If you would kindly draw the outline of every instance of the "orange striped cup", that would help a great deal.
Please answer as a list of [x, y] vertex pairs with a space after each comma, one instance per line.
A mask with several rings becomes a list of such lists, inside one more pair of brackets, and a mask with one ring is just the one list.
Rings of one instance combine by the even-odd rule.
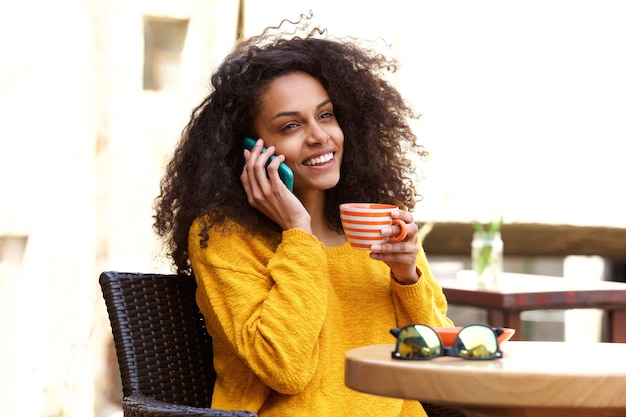
[[[356, 249], [370, 250], [372, 244], [380, 244], [387, 241], [396, 242], [403, 240], [407, 234], [407, 230], [406, 223], [400, 219], [392, 219], [391, 215], [391, 211], [399, 207], [390, 204], [370, 203], [345, 203], [340, 205], [340, 216], [344, 232], [352, 247]], [[401, 227], [401, 231], [400, 235], [393, 237], [386, 237], [381, 234], [382, 228], [395, 224]]]

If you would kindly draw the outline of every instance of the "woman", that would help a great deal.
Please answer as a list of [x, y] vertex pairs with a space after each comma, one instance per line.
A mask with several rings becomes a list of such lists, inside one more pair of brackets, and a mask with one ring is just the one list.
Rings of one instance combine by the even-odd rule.
[[[445, 298], [429, 270], [410, 212], [417, 200], [410, 160], [403, 155], [412, 150], [423, 155], [407, 122], [415, 116], [383, 74], [395, 72], [394, 62], [345, 40], [331, 40], [319, 28], [302, 34], [281, 35], [276, 28], [268, 28], [263, 34], [238, 44], [212, 76], [212, 91], [195, 110], [161, 182], [161, 193], [156, 202], [155, 229], [167, 242], [177, 272], [195, 275], [198, 285], [196, 298], [213, 340], [217, 379], [212, 404], [214, 408], [251, 410], [262, 416], [336, 416], [340, 415], [413, 416], [425, 415], [420, 403], [359, 394], [343, 386], [344, 352], [352, 347], [394, 342], [388, 329], [416, 322], [437, 326], [450, 326]], [[372, 246], [371, 252], [351, 249], [338, 219], [340, 202], [389, 202], [406, 208], [392, 214], [409, 224], [407, 237], [400, 242]], [[293, 193], [281, 180], [277, 169], [284, 162], [293, 170]], [[258, 139], [252, 150], [242, 150], [243, 137]], [[388, 237], [400, 234], [397, 225], [382, 230]]]

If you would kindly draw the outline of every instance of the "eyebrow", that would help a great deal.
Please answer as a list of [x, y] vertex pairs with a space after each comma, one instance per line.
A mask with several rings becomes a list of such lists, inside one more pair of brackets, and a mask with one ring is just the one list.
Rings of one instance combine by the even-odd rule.
[[[294, 111], [286, 111], [284, 112], [280, 112], [275, 115], [272, 119], [275, 119], [281, 117], [291, 116], [295, 116], [300, 114], [300, 112]], [[328, 98], [320, 103], [316, 106], [316, 109], [320, 109], [332, 101]]]

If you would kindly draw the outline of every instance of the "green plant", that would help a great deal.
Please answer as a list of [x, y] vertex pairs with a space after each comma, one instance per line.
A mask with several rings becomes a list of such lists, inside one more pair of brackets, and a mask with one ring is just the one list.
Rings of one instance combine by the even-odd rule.
[[[486, 241], [494, 238], [495, 234], [500, 231], [503, 221], [503, 215], [498, 218], [500, 219], [492, 220], [486, 229], [483, 224], [475, 220], [472, 223], [473, 229], [480, 239]], [[480, 249], [475, 260], [475, 271], [478, 276], [481, 276], [489, 264], [490, 263], [493, 246], [491, 245], [483, 245]]]

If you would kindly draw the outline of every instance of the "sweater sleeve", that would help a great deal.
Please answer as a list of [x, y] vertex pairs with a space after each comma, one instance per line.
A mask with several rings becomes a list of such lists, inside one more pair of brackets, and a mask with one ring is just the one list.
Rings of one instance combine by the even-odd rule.
[[447, 316], [447, 303], [441, 287], [432, 274], [423, 250], [421, 247], [416, 260], [416, 267], [421, 274], [419, 280], [414, 285], [401, 285], [392, 279], [390, 284], [391, 288], [391, 292], [394, 302], [399, 327], [414, 323], [426, 324], [433, 327], [449, 327], [454, 326], [452, 322]]
[[307, 385], [314, 374], [318, 361], [319, 348], [318, 341], [327, 311], [327, 279], [321, 271], [327, 271], [323, 247], [316, 237], [297, 228], [283, 232], [282, 241], [275, 249], [259, 238], [249, 236], [235, 226], [224, 232], [216, 230], [210, 232], [207, 248], [201, 248], [199, 242], [199, 226], [197, 221], [191, 229], [189, 250], [192, 267], [198, 283], [198, 304], [205, 317], [212, 336], [218, 338], [240, 357], [262, 382], [274, 390], [286, 394], [297, 394]]

